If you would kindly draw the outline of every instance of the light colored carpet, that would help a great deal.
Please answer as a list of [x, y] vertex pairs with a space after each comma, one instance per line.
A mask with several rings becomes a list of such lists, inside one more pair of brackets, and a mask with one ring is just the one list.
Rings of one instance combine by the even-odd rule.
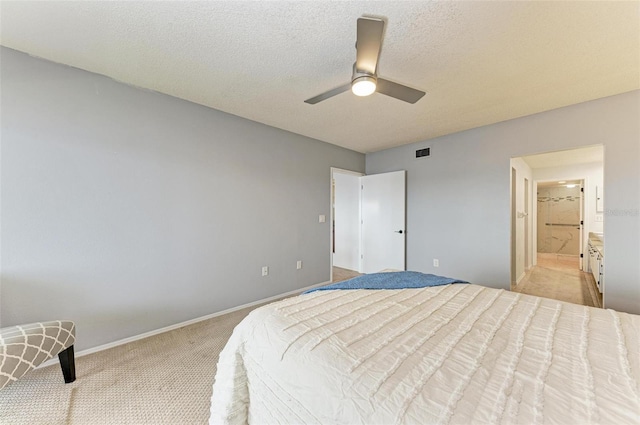
[[539, 254], [537, 258], [537, 265], [531, 268], [523, 280], [511, 290], [517, 292], [559, 300], [587, 306], [602, 307], [602, 297], [597, 290], [592, 276], [579, 270], [579, 258], [575, 256], [565, 256], [553, 254]]
[[[100, 352], [76, 358], [77, 381], [65, 385], [59, 365], [38, 369], [0, 391], [0, 425], [81, 424], [101, 425], [106, 424], [130, 425], [159, 424], [206, 424], [209, 417], [210, 401], [218, 357], [236, 325], [257, 306], [231, 313], [158, 335]], [[344, 280], [360, 274], [350, 270], [335, 268], [333, 282]]]
[[64, 384], [59, 365], [38, 369], [0, 391], [0, 424], [206, 424], [209, 416], [210, 400], [218, 356], [235, 327], [255, 306], [138, 341], [76, 359], [77, 380], [70, 384]]

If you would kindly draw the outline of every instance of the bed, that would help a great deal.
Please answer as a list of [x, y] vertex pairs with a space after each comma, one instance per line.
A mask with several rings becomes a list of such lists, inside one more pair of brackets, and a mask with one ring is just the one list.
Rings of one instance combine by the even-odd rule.
[[324, 290], [289, 298], [254, 310], [237, 326], [220, 356], [213, 390], [210, 424], [313, 424], [467, 424], [472, 423], [513, 424], [517, 423], [608, 424], [640, 423], [639, 383], [640, 379], [640, 316], [588, 307], [469, 284], [454, 283], [420, 288]]

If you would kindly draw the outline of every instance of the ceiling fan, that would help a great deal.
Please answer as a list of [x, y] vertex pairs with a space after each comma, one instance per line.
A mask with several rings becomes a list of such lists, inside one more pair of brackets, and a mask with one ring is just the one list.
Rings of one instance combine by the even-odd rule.
[[377, 72], [378, 61], [382, 43], [385, 22], [381, 18], [363, 17], [357, 19], [356, 61], [353, 66], [353, 72], [351, 82], [306, 100], [305, 103], [315, 104], [351, 89], [356, 96], [367, 96], [376, 92], [413, 104], [425, 95], [425, 92], [421, 91], [378, 77]]

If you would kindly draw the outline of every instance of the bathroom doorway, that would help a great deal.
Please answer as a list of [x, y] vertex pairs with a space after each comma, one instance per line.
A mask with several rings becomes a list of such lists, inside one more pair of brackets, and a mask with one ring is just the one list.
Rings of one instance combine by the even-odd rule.
[[599, 307], [603, 306], [603, 298], [589, 269], [587, 244], [589, 232], [603, 234], [603, 207], [597, 205], [598, 189], [603, 185], [604, 165], [604, 146], [598, 145], [570, 150], [537, 154], [511, 159], [512, 201], [511, 209], [512, 251], [512, 287], [513, 291], [546, 297], [586, 305]]

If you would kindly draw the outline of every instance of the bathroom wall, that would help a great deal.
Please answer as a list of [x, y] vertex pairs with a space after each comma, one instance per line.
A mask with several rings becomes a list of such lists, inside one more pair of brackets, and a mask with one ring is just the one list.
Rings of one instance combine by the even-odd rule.
[[585, 232], [603, 232], [603, 228], [604, 212], [596, 212], [596, 187], [602, 188], [604, 181], [603, 177], [604, 171], [604, 166], [603, 162], [593, 162], [591, 163], [575, 164], [556, 167], [538, 168], [532, 170], [533, 174], [533, 178], [537, 183], [544, 182], [557, 181], [584, 180], [584, 210]]
[[539, 186], [537, 193], [537, 253], [553, 253], [578, 256], [580, 252], [580, 186], [575, 186], [571, 188], [564, 186]]

